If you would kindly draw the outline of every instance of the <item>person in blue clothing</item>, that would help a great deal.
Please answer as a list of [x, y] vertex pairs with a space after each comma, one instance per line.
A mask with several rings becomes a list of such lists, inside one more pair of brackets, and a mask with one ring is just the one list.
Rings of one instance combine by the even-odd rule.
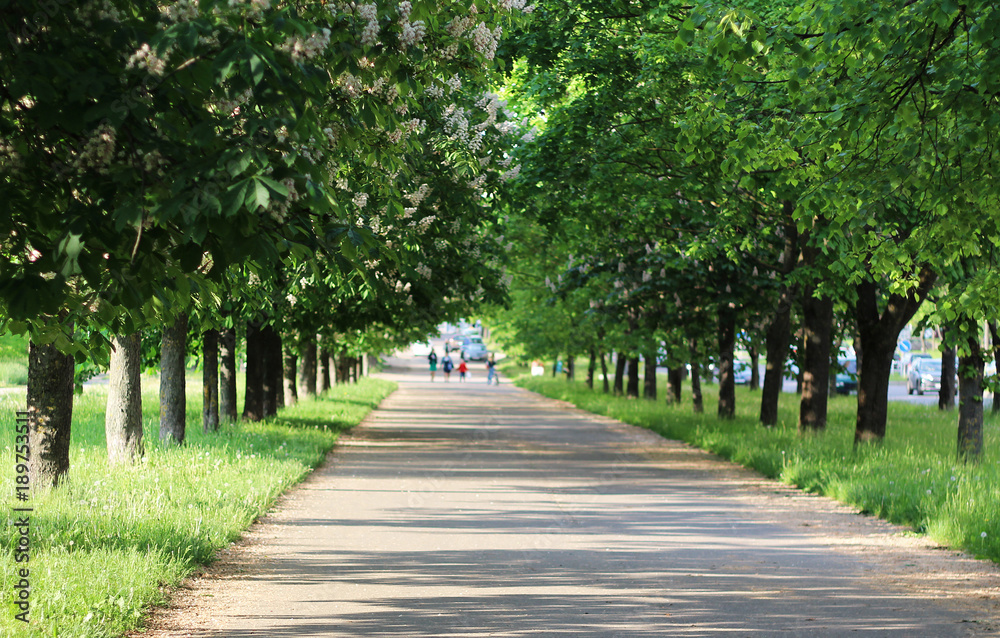
[[438, 357], [435, 350], [433, 348], [426, 358], [428, 358], [430, 371], [430, 378], [432, 382], [435, 380], [435, 376], [437, 368]]
[[454, 366], [453, 362], [449, 354], [447, 352], [442, 359], [442, 370], [444, 374], [444, 378], [446, 382], [450, 380], [450, 374]]
[[498, 384], [499, 378], [496, 369], [495, 355], [490, 353], [487, 363], [487, 384], [493, 383], [495, 379]]

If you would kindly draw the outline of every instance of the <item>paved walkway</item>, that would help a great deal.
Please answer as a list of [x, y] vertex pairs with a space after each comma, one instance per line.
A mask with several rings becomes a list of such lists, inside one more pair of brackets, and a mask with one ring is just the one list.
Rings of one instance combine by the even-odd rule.
[[179, 631], [153, 635], [246, 637], [251, 636], [951, 636], [990, 635], [997, 627], [997, 570], [944, 552], [922, 549], [920, 541], [902, 539], [894, 528], [850, 513], [824, 499], [799, 495], [687, 447], [634, 428], [586, 414], [507, 385], [487, 387], [481, 374], [470, 384], [428, 382], [422, 369], [389, 373], [402, 387], [360, 428], [346, 438], [328, 463], [255, 532], [252, 547], [223, 560], [223, 578], [197, 584], [171, 624]]

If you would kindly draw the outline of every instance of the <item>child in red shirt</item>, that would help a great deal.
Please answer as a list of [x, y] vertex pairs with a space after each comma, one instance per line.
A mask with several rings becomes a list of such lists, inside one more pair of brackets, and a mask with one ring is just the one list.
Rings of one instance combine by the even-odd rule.
[[466, 381], [466, 376], [468, 369], [466, 362], [463, 359], [459, 364], [457, 369], [459, 373], [459, 381], [462, 382]]

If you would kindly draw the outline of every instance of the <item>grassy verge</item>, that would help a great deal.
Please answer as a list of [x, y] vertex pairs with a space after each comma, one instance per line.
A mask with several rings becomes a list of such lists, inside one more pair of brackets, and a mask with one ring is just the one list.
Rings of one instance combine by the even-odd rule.
[[574, 404], [583, 409], [656, 431], [667, 438], [684, 441], [794, 486], [833, 497], [866, 512], [925, 533], [944, 546], [965, 550], [976, 556], [1000, 562], [1000, 421], [986, 416], [984, 457], [978, 465], [962, 465], [956, 458], [956, 412], [940, 413], [936, 408], [891, 401], [885, 443], [879, 446], [853, 449], [856, 396], [831, 397], [828, 428], [823, 434], [800, 436], [797, 429], [798, 396], [782, 394], [779, 426], [769, 429], [758, 425], [759, 393], [737, 388], [737, 417], [730, 422], [716, 419], [717, 386], [704, 386], [705, 415], [694, 415], [688, 393], [680, 405], [613, 397], [589, 390], [583, 382], [568, 383], [563, 379], [521, 376], [515, 382], [525, 388]]
[[[341, 432], [353, 426], [395, 388], [395, 383], [365, 378], [355, 386], [338, 386], [317, 400], [300, 403], [268, 422], [231, 425], [214, 434], [203, 435], [200, 424], [200, 390], [193, 384], [188, 387], [188, 443], [182, 447], [167, 447], [158, 441], [158, 405], [155, 379], [145, 379], [143, 396], [146, 457], [141, 465], [128, 469], [109, 469], [106, 459], [104, 432], [105, 389], [90, 387], [75, 402], [69, 485], [33, 502], [30, 539], [31, 625], [14, 620], [15, 567], [12, 550], [16, 531], [9, 523], [0, 531], [1, 597], [0, 636], [65, 638], [118, 636], [139, 624], [144, 608], [163, 602], [165, 588], [175, 585], [198, 565], [209, 562], [216, 550], [237, 539], [249, 524], [268, 509], [281, 492], [299, 481], [323, 460]], [[11, 445], [15, 410], [22, 407], [23, 395], [0, 396], [0, 416], [8, 421], [0, 438], [4, 461], [0, 469], [5, 486], [1, 499], [8, 514], [13, 506], [14, 462]]]

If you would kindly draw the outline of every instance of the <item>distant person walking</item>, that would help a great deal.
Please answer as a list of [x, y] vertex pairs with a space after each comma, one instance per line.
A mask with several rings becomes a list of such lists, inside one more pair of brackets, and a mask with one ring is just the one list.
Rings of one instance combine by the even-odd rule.
[[432, 383], [435, 379], [436, 370], [437, 370], [438, 357], [434, 349], [432, 349], [427, 358], [429, 362], [430, 376]]
[[459, 382], [465, 382], [468, 369], [467, 363], [463, 360], [461, 360], [458, 366], [459, 378]]
[[496, 369], [495, 355], [491, 353], [486, 364], [487, 370], [487, 384], [492, 384], [495, 379], [498, 385], [499, 379]]
[[446, 382], [450, 381], [450, 374], [454, 366], [452, 359], [447, 352], [442, 359], [442, 370], [444, 374], [444, 378]]

